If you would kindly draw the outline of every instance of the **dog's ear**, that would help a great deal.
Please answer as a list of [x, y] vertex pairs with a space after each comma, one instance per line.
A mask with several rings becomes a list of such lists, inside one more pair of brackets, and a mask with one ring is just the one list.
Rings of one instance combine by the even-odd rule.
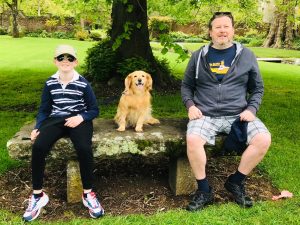
[[153, 83], [152, 78], [150, 74], [146, 73], [146, 78], [147, 82], [146, 83], [146, 89], [150, 91], [152, 90], [152, 85]]
[[128, 91], [130, 88], [132, 81], [132, 74], [133, 73], [129, 74], [126, 78], [124, 82], [125, 86], [125, 88], [124, 92]]

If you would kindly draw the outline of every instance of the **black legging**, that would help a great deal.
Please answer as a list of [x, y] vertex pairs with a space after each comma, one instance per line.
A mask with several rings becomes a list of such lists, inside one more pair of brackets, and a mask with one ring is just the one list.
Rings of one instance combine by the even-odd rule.
[[70, 138], [73, 144], [77, 154], [80, 166], [80, 171], [82, 183], [84, 189], [91, 189], [93, 176], [92, 177], [93, 165], [93, 161], [92, 144], [93, 126], [92, 121], [85, 121], [76, 127], [72, 128], [64, 126], [65, 118], [49, 118], [44, 121], [39, 131], [40, 132], [35, 141], [32, 148], [32, 159], [31, 163], [32, 169], [32, 182], [34, 190], [38, 190], [42, 189], [43, 185], [43, 181], [45, 166], [45, 159], [52, 147], [55, 142], [62, 137], [68, 135]]

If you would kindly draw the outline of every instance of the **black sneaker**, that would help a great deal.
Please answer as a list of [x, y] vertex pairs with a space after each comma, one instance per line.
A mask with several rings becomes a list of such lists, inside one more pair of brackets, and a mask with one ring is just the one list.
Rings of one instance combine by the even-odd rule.
[[191, 211], [201, 210], [203, 207], [207, 205], [212, 203], [214, 199], [214, 195], [212, 189], [213, 188], [210, 188], [210, 192], [208, 193], [197, 190], [193, 197], [191, 202], [187, 205], [186, 210]]
[[239, 185], [231, 182], [227, 179], [224, 185], [225, 189], [232, 194], [234, 198], [236, 203], [242, 207], [252, 207], [253, 205], [253, 203], [250, 197], [246, 195], [245, 190], [244, 184]]

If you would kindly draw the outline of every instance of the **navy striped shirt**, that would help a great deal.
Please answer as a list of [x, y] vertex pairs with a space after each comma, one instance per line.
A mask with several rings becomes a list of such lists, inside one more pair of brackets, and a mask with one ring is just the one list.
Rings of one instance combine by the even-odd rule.
[[35, 128], [38, 129], [43, 121], [49, 117], [66, 117], [80, 114], [84, 120], [91, 120], [97, 117], [99, 113], [99, 109], [97, 103], [95, 95], [90, 85], [86, 79], [80, 75], [74, 70], [74, 75], [72, 80], [66, 85], [61, 84], [59, 81], [59, 76], [58, 72], [50, 77], [45, 83], [41, 99], [41, 103], [37, 117], [37, 120]]

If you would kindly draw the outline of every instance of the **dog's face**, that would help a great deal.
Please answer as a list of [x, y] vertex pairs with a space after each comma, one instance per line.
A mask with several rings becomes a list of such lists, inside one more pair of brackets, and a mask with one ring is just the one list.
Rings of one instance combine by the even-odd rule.
[[151, 75], [143, 71], [134, 71], [127, 76], [125, 80], [125, 92], [126, 90], [141, 91], [148, 91], [152, 90], [152, 80]]

